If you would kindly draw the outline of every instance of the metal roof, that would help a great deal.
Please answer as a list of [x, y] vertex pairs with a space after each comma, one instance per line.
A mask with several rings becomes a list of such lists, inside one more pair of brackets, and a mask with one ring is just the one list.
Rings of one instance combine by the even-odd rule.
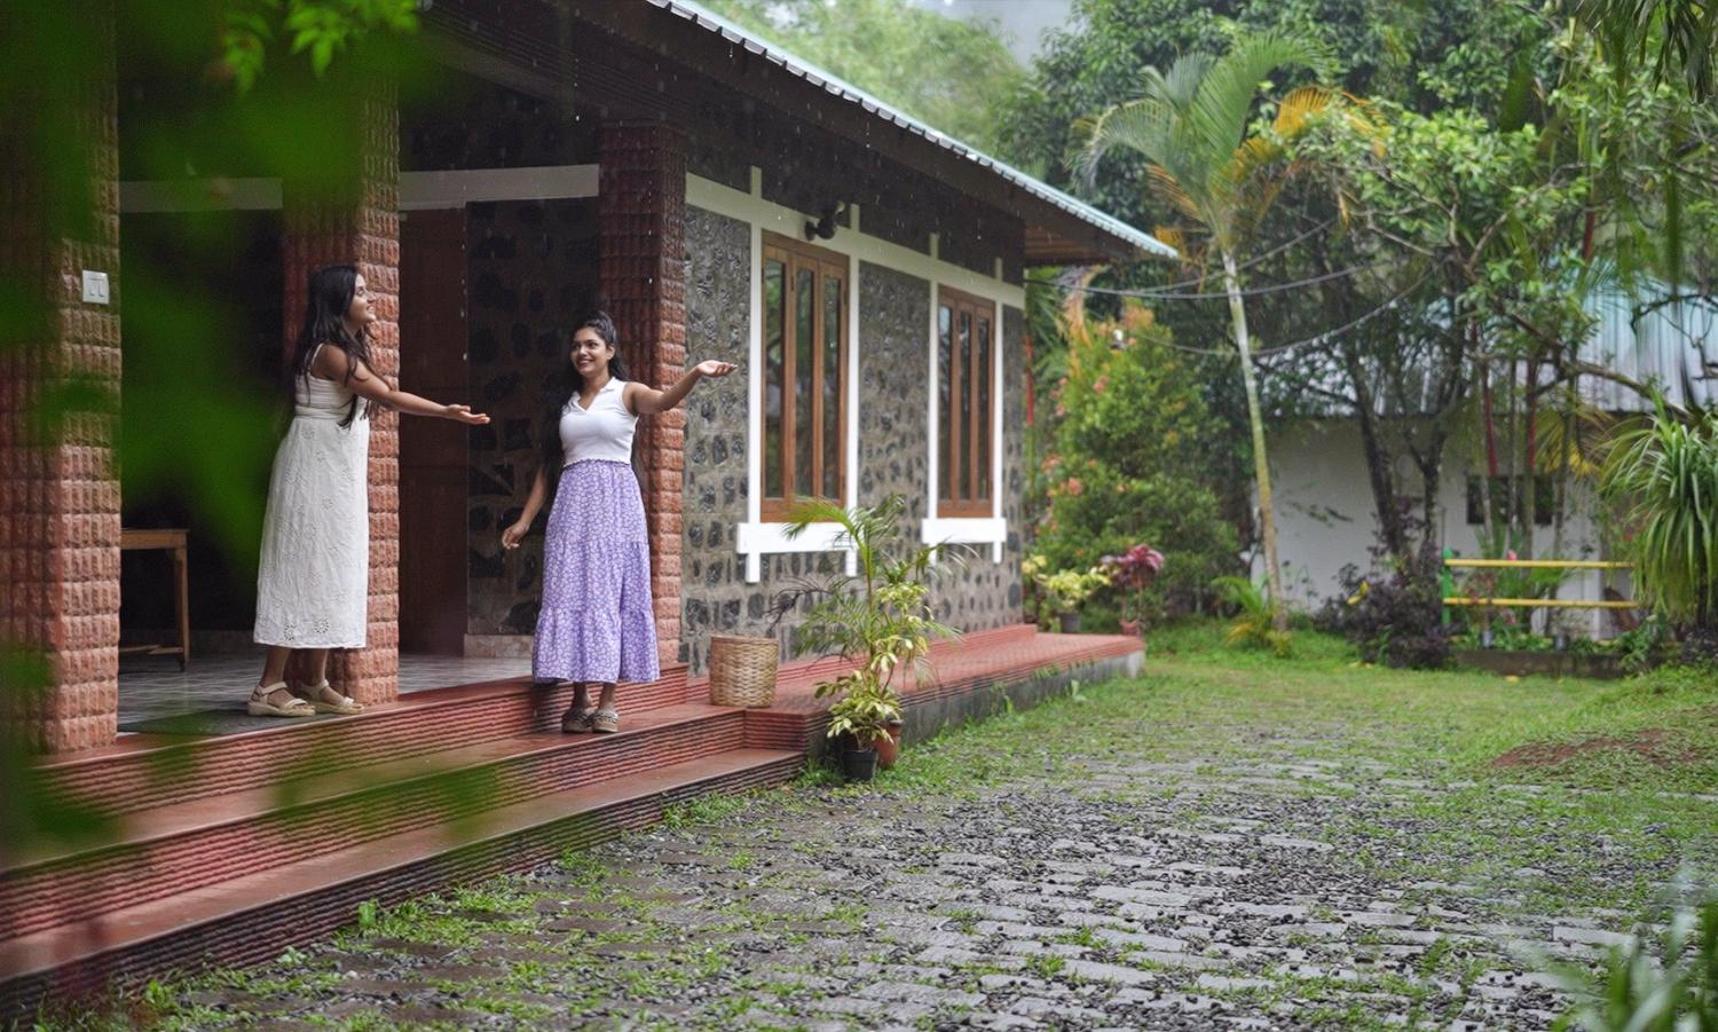
[[1148, 254], [1170, 258], [1177, 257], [1177, 252], [1151, 235], [1101, 211], [894, 108], [874, 96], [760, 38], [691, 0], [646, 0], [650, 4], [689, 21], [773, 63], [789, 73], [880, 118], [909, 131], [984, 168], [1039, 199]]
[[[1608, 289], [1587, 297], [1582, 304], [1595, 321], [1589, 337], [1579, 345], [1579, 358], [1659, 391], [1670, 405], [1710, 407], [1717, 400], [1718, 358], [1711, 353], [1718, 345], [1718, 311], [1704, 305], [1680, 302], [1657, 306], [1637, 316], [1629, 295]], [[1580, 394], [1587, 404], [1614, 414], [1651, 413], [1653, 401], [1622, 383], [1586, 374], [1579, 379]], [[1433, 385], [1427, 380], [1414, 381], [1415, 369], [1402, 371], [1409, 398], [1391, 397], [1381, 382], [1373, 384], [1378, 416], [1428, 415], [1436, 407], [1429, 395]], [[1315, 367], [1301, 369], [1301, 375], [1332, 394], [1344, 391], [1348, 374], [1334, 361], [1321, 359]], [[1349, 415], [1348, 407], [1329, 398], [1311, 403], [1314, 418]], [[1550, 383], [1556, 372], [1547, 366], [1540, 373], [1541, 383]], [[1525, 383], [1525, 369], [1517, 369], [1517, 381]]]
[[[1658, 307], [1636, 318], [1631, 300], [1623, 294], [1607, 294], [1587, 304], [1590, 311], [1595, 310], [1600, 319], [1591, 338], [1581, 348], [1582, 356], [1636, 381], [1657, 387], [1670, 404], [1708, 406], [1714, 401], [1708, 350], [1709, 344], [1718, 344], [1714, 310], [1703, 305], [1679, 302]], [[1582, 379], [1582, 393], [1590, 403], [1609, 412], [1651, 412], [1652, 402], [1622, 384], [1589, 376]]]

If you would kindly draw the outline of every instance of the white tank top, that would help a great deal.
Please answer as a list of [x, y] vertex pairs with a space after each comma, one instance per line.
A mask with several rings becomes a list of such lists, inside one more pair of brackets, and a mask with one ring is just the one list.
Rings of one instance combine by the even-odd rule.
[[637, 416], [628, 410], [623, 400], [625, 382], [612, 378], [599, 391], [588, 410], [582, 407], [577, 393], [564, 407], [559, 425], [559, 432], [564, 454], [564, 465], [568, 466], [581, 461], [596, 460], [630, 463]]

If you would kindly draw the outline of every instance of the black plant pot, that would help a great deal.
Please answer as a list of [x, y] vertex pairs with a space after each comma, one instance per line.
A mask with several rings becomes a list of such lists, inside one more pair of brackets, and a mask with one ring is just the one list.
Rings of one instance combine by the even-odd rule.
[[843, 772], [848, 781], [867, 782], [874, 778], [877, 767], [877, 751], [873, 748], [855, 749], [850, 747], [843, 750], [841, 754]]

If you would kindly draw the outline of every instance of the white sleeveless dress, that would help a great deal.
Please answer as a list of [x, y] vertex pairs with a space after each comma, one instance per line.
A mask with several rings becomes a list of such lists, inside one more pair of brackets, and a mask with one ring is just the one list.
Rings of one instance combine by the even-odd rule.
[[366, 642], [369, 548], [367, 461], [371, 427], [360, 398], [357, 416], [349, 426], [341, 427], [355, 394], [344, 384], [309, 375], [299, 380], [295, 392], [295, 415], [274, 460], [262, 535], [254, 640], [262, 644], [306, 648], [363, 648]]

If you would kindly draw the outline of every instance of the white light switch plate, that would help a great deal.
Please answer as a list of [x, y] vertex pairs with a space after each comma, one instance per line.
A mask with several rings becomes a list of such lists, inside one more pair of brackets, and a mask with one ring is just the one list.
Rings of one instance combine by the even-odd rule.
[[110, 304], [109, 280], [108, 275], [103, 272], [84, 270], [82, 274], [82, 300], [87, 303], [100, 304]]

